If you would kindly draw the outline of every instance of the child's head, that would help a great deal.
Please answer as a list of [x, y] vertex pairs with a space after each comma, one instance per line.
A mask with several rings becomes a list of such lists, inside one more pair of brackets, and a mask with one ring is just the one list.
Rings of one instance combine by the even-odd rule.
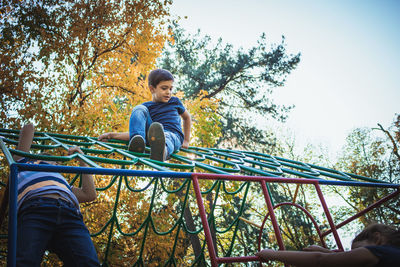
[[163, 81], [174, 81], [174, 77], [173, 76], [169, 71], [162, 69], [155, 69], [150, 72], [148, 78], [148, 83], [149, 87], [153, 87], [156, 88], [159, 83]]
[[174, 79], [172, 75], [169, 71], [161, 69], [157, 69], [152, 71], [151, 71], [148, 78], [149, 88], [152, 94], [153, 100], [154, 102], [158, 102], [167, 103], [170, 99], [172, 95], [172, 93], [173, 83]]
[[372, 224], [367, 227], [360, 233], [356, 236], [352, 242], [352, 249], [369, 245], [387, 245], [400, 246], [400, 231], [390, 226], [382, 224]]

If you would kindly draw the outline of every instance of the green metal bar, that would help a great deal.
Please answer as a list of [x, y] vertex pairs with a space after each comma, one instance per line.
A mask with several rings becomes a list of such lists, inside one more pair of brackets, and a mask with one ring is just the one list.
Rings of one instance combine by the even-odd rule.
[[1, 137], [0, 140], [0, 146], [2, 150], [9, 165], [9, 166], [13, 164], [14, 162], [15, 164], [15, 162], [9, 150], [5, 145]]

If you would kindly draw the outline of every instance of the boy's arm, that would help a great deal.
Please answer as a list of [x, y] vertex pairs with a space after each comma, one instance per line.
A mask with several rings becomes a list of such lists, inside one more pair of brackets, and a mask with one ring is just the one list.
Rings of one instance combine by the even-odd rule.
[[[25, 152], [29, 152], [33, 140], [34, 134], [34, 130], [35, 132], [34, 125], [30, 123], [25, 125], [24, 125], [20, 131], [18, 144], [16, 149]], [[16, 161], [17, 161], [23, 157], [17, 155], [13, 155], [13, 159]]]
[[[25, 152], [29, 152], [33, 140], [34, 134], [34, 125], [30, 123], [25, 125], [24, 125], [20, 131], [19, 136], [19, 140], [16, 149]], [[9, 183], [10, 181], [8, 179], [6, 186], [0, 205], [0, 227], [6, 215], [7, 205], [8, 207], [9, 193]], [[23, 157], [17, 155], [13, 155], [13, 160], [17, 161]]]
[[327, 253], [335, 253], [335, 251], [331, 250], [328, 249], [317, 245], [310, 245], [310, 246], [303, 248], [303, 251], [320, 252]]
[[283, 262], [286, 264], [297, 266], [324, 266], [328, 267], [330, 266], [334, 267], [338, 266], [345, 267], [356, 267], [361, 266], [365, 267], [374, 266], [378, 263], [379, 259], [367, 249], [363, 247], [349, 251], [345, 252], [331, 253], [315, 252], [293, 251], [277, 251], [269, 249], [263, 250], [257, 253], [256, 255], [265, 260], [275, 260]]
[[[97, 194], [93, 178], [93, 175], [89, 174], [82, 174], [82, 186], [79, 188], [75, 187], [71, 187], [71, 190], [75, 195], [80, 203], [85, 202], [93, 201], [97, 198]], [[75, 146], [69, 148], [68, 153], [70, 155], [74, 153], [79, 153], [83, 154], [83, 153], [79, 147]], [[80, 166], [87, 167], [89, 166], [85, 163], [85, 162], [80, 159], [79, 160]]]
[[191, 117], [188, 111], [186, 109], [185, 112], [181, 114], [181, 116], [183, 120], [183, 126], [184, 140], [182, 144], [182, 148], [188, 148], [190, 140], [191, 131], [191, 127], [192, 123]]
[[115, 139], [120, 140], [129, 141], [129, 132], [110, 132], [102, 134], [98, 137], [99, 142], [100, 141], [108, 141], [110, 139]]

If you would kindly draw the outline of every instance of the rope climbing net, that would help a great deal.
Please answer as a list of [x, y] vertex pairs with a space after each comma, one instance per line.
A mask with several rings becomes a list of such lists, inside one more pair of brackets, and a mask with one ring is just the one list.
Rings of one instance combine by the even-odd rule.
[[[7, 257], [8, 266], [15, 266], [16, 240], [16, 200], [17, 196], [16, 179], [19, 172], [27, 170], [63, 173], [70, 185], [79, 186], [84, 173], [94, 174], [98, 199], [80, 207], [103, 266], [216, 266], [223, 263], [259, 261], [254, 255], [260, 248], [268, 247], [277, 249], [298, 248], [308, 242], [317, 242], [326, 247], [343, 249], [339, 230], [371, 210], [394, 198], [400, 193], [399, 185], [323, 167], [252, 151], [191, 147], [174, 154], [166, 163], [149, 159], [148, 147], [144, 153], [137, 153], [126, 150], [126, 142], [115, 140], [100, 142], [97, 138], [36, 132], [30, 154], [15, 149], [19, 131], [0, 128], [0, 145], [3, 152], [2, 187], [6, 186], [9, 172], [9, 187], [8, 232], [1, 234], [3, 258]], [[339, 224], [331, 210], [335, 203], [329, 203], [331, 198], [325, 196], [329, 189], [338, 186], [345, 189], [357, 187], [381, 188], [383, 193], [370, 206], [357, 211]], [[12, 158], [12, 154], [35, 159], [57, 161], [58, 165], [16, 163]], [[68, 148], [75, 145], [80, 147], [85, 154], [66, 155]], [[78, 167], [75, 160], [78, 156], [90, 167]], [[49, 256], [48, 261], [56, 260]]]

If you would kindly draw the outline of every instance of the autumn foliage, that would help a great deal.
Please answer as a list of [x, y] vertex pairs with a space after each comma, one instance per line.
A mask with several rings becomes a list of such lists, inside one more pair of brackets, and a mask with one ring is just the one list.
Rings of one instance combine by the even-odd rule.
[[[13, 0], [0, 3], [0, 128], [17, 129], [29, 121], [34, 123], [37, 131], [86, 136], [97, 136], [101, 133], [109, 131], [128, 131], [129, 117], [133, 107], [143, 102], [151, 100], [151, 94], [147, 87], [147, 72], [157, 67], [155, 61], [160, 55], [166, 40], [170, 39], [171, 35], [165, 26], [170, 22], [169, 9], [171, 1], [148, 0], [144, 1], [121, 1], [101, 0], [96, 2], [75, 0], [59, 1], [20, 1]], [[100, 255], [107, 255], [108, 259], [100, 258], [101, 261], [112, 263], [112, 266], [123, 266], [142, 261], [153, 266], [168, 257], [168, 248], [175, 239], [176, 230], [168, 237], [158, 235], [148, 229], [146, 244], [143, 248], [147, 259], [137, 259], [143, 237], [143, 231], [133, 237], [116, 236], [112, 239], [111, 248], [107, 247], [108, 233], [115, 230], [117, 219], [123, 222], [120, 226], [123, 232], [129, 233], [142, 224], [150, 204], [145, 196], [122, 190], [115, 184], [100, 192], [97, 202], [82, 207], [82, 213], [91, 233], [95, 233], [111, 219], [112, 222], [104, 232], [93, 238]], [[212, 146], [220, 134], [218, 118], [215, 111], [218, 107], [218, 102], [205, 98], [205, 93], [201, 92], [199, 96], [184, 102], [192, 116], [194, 123], [192, 144], [199, 146]], [[153, 215], [154, 220], [160, 220], [157, 224], [167, 229], [173, 222], [174, 208], [168, 206]], [[96, 187], [101, 189], [110, 183], [110, 177], [96, 177]], [[175, 255], [183, 255], [189, 244], [178, 244]], [[117, 191], [119, 195], [119, 209], [113, 214]], [[55, 265], [60, 261], [51, 255], [46, 262]], [[7, 170], [3, 168], [1, 178], [4, 184], [8, 178]], [[150, 244], [160, 244], [156, 248]], [[62, 151], [55, 154], [63, 155]], [[6, 165], [4, 158], [2, 164]]]
[[146, 73], [154, 67], [154, 62], [159, 54], [168, 35], [164, 31], [162, 25], [168, 21], [168, 8], [170, 1], [152, 1], [97, 1], [95, 5], [89, 1], [39, 1], [35, 2], [15, 1], [7, 7], [2, 15], [1, 63], [1, 97], [0, 101], [1, 111], [0, 119], [3, 126], [16, 129], [24, 122], [29, 120], [35, 122], [37, 130], [68, 133], [92, 134], [112, 129], [119, 130], [126, 128], [126, 121], [133, 106], [151, 97], [146, 87]]

